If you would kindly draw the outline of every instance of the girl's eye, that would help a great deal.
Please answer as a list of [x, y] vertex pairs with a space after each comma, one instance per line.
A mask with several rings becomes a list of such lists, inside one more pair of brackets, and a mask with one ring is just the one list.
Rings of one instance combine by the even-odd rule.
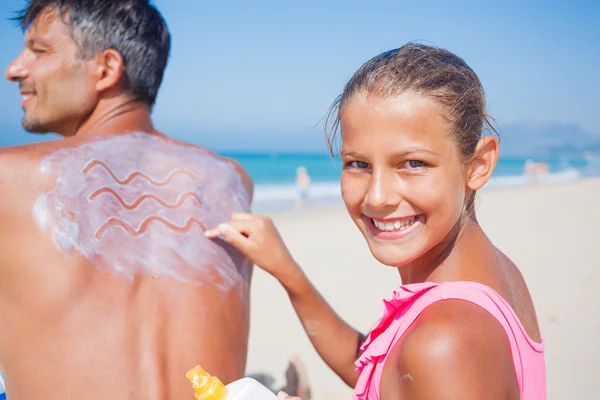
[[361, 161], [353, 161], [348, 163], [347, 162], [347, 166], [360, 169], [364, 169], [369, 167], [369, 164], [365, 162]]
[[416, 169], [425, 167], [426, 165], [424, 162], [416, 160], [409, 160], [405, 163], [409, 169]]

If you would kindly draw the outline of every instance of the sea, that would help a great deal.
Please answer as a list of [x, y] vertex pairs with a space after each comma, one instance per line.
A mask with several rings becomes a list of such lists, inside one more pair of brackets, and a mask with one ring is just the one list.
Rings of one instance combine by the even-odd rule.
[[[235, 159], [248, 171], [255, 184], [253, 211], [259, 213], [287, 211], [300, 206], [307, 206], [341, 202], [340, 187], [339, 181], [342, 168], [341, 160], [328, 154], [263, 153], [220, 152], [221, 155]], [[547, 163], [550, 171], [542, 180], [546, 183], [554, 183], [577, 180], [590, 175], [600, 176], [600, 169], [597, 162], [581, 156], [580, 158], [532, 159], [536, 162]], [[528, 158], [519, 158], [501, 157], [491, 180], [486, 184], [485, 189], [503, 187], [525, 186], [531, 181], [524, 174], [524, 168]], [[311, 185], [306, 199], [300, 199], [295, 183], [297, 167], [305, 167], [311, 179]]]

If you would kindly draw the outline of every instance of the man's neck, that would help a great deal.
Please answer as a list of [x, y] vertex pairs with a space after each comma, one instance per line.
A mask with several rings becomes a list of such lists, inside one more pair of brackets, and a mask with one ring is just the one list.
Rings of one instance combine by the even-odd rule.
[[65, 136], [75, 136], [78, 138], [101, 135], [108, 135], [123, 134], [133, 132], [144, 132], [151, 133], [155, 131], [151, 120], [149, 106], [143, 102], [126, 99], [119, 100], [112, 99], [110, 100], [101, 100], [91, 114], [86, 118], [74, 129], [70, 132], [62, 135]]

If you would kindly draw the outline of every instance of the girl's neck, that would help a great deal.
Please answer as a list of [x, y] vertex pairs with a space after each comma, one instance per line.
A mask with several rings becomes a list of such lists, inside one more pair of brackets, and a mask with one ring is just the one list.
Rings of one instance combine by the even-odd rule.
[[489, 242], [481, 228], [474, 218], [466, 218], [465, 220], [459, 221], [446, 237], [443, 241], [422, 256], [408, 264], [398, 268], [403, 284], [407, 284], [427, 282], [434, 282], [439, 283], [456, 280], [462, 275], [461, 270], [470, 264], [468, 261], [473, 254], [470, 254], [476, 249], [472, 246], [476, 241], [483, 245], [482, 240]]

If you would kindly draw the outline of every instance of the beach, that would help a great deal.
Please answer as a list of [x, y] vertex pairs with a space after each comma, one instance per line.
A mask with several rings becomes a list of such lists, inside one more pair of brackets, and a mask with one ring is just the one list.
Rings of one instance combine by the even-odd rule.
[[[600, 395], [600, 380], [596, 377], [600, 367], [600, 296], [596, 288], [600, 281], [600, 270], [594, 252], [600, 244], [600, 236], [596, 231], [600, 223], [600, 179], [592, 178], [576, 181], [532, 186], [493, 188], [481, 191], [477, 203], [477, 214], [480, 223], [493, 242], [519, 266], [528, 284], [536, 306], [546, 349], [548, 399], [597, 399]], [[388, 298], [401, 282], [397, 270], [382, 265], [373, 259], [361, 235], [348, 216], [342, 204], [330, 204], [293, 211], [270, 214], [297, 261], [323, 295], [340, 315], [355, 328], [366, 334], [382, 315], [384, 298]], [[277, 379], [277, 386], [283, 385], [288, 358], [298, 354], [306, 365], [314, 400], [351, 399], [351, 391], [320, 359], [303, 330], [284, 291], [274, 279], [256, 268], [252, 284], [252, 313], [247, 373], [267, 372]]]

